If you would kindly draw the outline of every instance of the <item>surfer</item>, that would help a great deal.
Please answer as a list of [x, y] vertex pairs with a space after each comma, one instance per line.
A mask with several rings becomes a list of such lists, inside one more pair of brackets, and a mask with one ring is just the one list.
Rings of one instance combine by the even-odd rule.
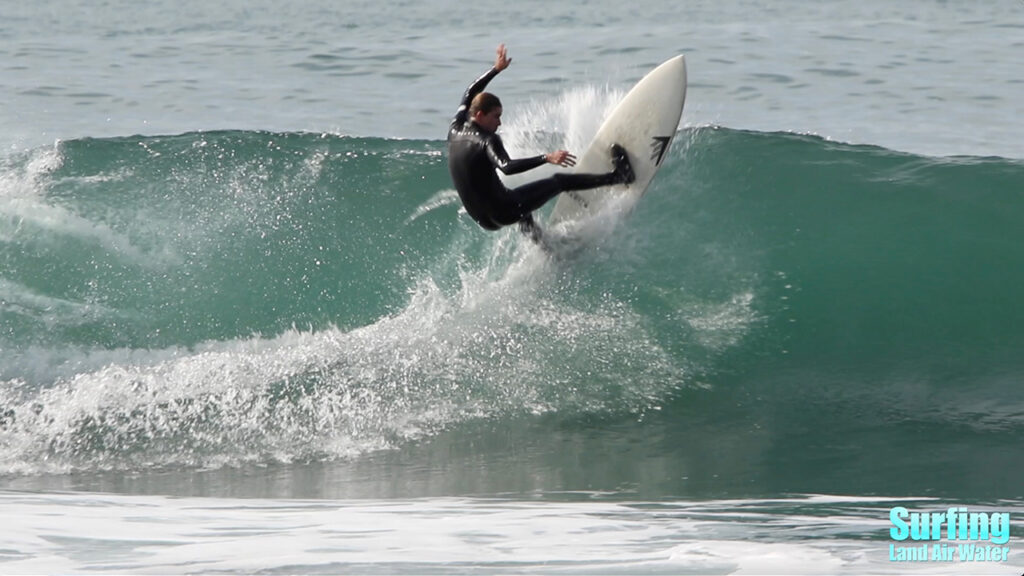
[[495, 170], [499, 169], [506, 175], [518, 174], [548, 163], [564, 167], [574, 166], [577, 158], [566, 150], [558, 150], [547, 154], [519, 159], [510, 159], [496, 130], [501, 124], [502, 104], [496, 96], [483, 90], [488, 83], [512, 63], [502, 43], [497, 49], [494, 66], [469, 86], [451, 123], [447, 137], [449, 170], [456, 189], [468, 214], [484, 229], [491, 230], [518, 223], [522, 231], [536, 241], [540, 239], [540, 231], [531, 214], [560, 193], [634, 182], [635, 176], [624, 149], [616, 144], [611, 150], [614, 171], [604, 174], [558, 174], [511, 189], [504, 186]]

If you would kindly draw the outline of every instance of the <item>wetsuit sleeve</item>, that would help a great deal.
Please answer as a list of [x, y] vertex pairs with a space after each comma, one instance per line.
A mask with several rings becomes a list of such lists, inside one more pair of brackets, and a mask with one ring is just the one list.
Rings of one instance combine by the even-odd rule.
[[493, 67], [477, 79], [468, 87], [452, 122], [452, 126], [464, 124], [468, 118], [468, 111], [473, 98], [478, 94], [482, 92], [487, 85], [500, 71]]
[[540, 166], [547, 162], [546, 156], [542, 155], [538, 156], [514, 160], [510, 159], [506, 151], [500, 138], [493, 134], [487, 141], [487, 153], [490, 160], [493, 165], [507, 175], [517, 174]]

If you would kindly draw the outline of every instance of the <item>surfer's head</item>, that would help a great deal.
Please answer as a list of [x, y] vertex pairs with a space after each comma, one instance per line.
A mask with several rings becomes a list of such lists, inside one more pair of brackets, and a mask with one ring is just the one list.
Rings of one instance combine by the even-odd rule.
[[501, 124], [502, 105], [500, 99], [496, 96], [487, 92], [482, 92], [473, 98], [469, 110], [470, 116], [475, 123], [484, 128], [492, 132], [496, 131]]

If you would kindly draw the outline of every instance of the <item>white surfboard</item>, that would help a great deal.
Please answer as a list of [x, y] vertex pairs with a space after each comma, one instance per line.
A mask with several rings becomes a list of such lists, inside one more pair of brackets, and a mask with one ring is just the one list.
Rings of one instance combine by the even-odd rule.
[[636, 177], [631, 185], [562, 193], [558, 198], [548, 221], [549, 225], [567, 224], [586, 220], [613, 207], [617, 210], [630, 210], [644, 193], [666, 157], [679, 125], [686, 95], [686, 69], [684, 55], [679, 55], [663, 63], [643, 77], [615, 108], [599, 129], [590, 146], [580, 158], [575, 168], [576, 173], [603, 173], [613, 170], [610, 148], [617, 143], [626, 149]]

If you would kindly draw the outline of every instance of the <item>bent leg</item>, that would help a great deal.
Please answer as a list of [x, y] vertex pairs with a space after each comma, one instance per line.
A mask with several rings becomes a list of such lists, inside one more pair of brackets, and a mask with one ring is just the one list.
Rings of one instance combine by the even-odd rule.
[[612, 185], [620, 182], [618, 174], [614, 172], [604, 174], [558, 174], [509, 190], [509, 199], [516, 204], [521, 213], [521, 217], [540, 208], [550, 200], [562, 192], [589, 189]]
[[504, 213], [493, 219], [503, 226], [527, 219], [532, 212], [540, 208], [554, 197], [563, 192], [591, 189], [618, 184], [628, 184], [633, 182], [635, 178], [632, 168], [625, 150], [617, 144], [612, 146], [612, 160], [616, 170], [603, 174], [571, 174], [561, 173], [512, 189], [506, 189], [503, 200], [505, 204]]
[[624, 148], [616, 144], [611, 147], [612, 162], [615, 169], [611, 172], [603, 174], [572, 174], [560, 173], [509, 191], [510, 200], [519, 207], [521, 216], [527, 214], [539, 208], [561, 192], [591, 189], [618, 184], [630, 184], [636, 179], [627, 154]]
[[543, 230], [538, 226], [533, 218], [532, 214], [527, 214], [524, 218], [519, 221], [519, 231], [536, 244], [543, 246], [542, 242], [543, 238]]

